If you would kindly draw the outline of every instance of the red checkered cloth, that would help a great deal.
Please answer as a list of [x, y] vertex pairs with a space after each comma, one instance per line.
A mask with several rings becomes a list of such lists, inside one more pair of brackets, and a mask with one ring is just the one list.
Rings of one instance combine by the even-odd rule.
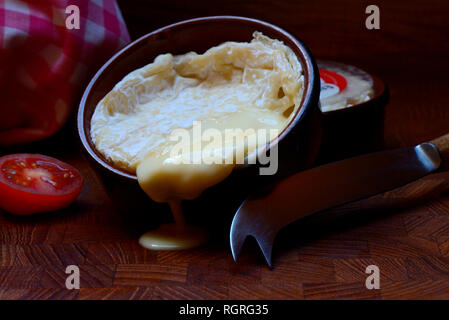
[[[36, 0], [32, 1], [0, 0], [0, 142], [1, 146], [38, 140], [52, 135], [64, 124], [77, 103], [89, 76], [119, 49], [130, 41], [128, 33], [119, 9], [115, 0]], [[76, 16], [71, 16], [75, 11], [66, 10], [69, 5], [76, 5], [79, 9], [79, 29], [69, 29], [66, 25], [66, 19], [72, 26]]]

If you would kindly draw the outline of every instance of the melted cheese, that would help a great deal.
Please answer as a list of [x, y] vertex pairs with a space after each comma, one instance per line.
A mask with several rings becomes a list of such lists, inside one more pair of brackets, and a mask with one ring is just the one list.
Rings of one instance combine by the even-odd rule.
[[189, 226], [185, 224], [184, 216], [182, 209], [181, 201], [170, 201], [170, 207], [174, 216], [175, 224], [161, 224], [158, 228], [149, 231], [142, 235], [139, 240], [139, 243], [144, 247], [151, 250], [177, 250], [194, 248], [202, 244], [208, 240], [209, 236], [209, 232], [202, 228], [194, 226]]
[[[181, 164], [170, 154], [176, 143], [169, 138], [176, 129], [185, 129], [194, 136], [194, 121], [200, 121], [203, 130], [213, 128], [223, 132], [227, 129], [277, 129], [280, 134], [299, 108], [303, 92], [303, 78], [301, 65], [292, 50], [281, 42], [255, 32], [253, 40], [249, 43], [227, 42], [199, 54], [193, 52], [176, 56], [169, 54], [159, 55], [152, 63], [130, 73], [122, 80], [99, 102], [91, 121], [91, 135], [96, 148], [116, 166], [136, 174], [143, 190], [155, 201], [166, 202], [196, 198], [204, 190], [226, 178], [236, 164]], [[207, 147], [213, 149], [219, 149], [225, 162], [241, 151], [247, 155], [257, 150], [257, 145], [245, 143], [227, 149], [219, 144]], [[182, 153], [181, 157], [192, 158], [196, 152], [200, 152], [208, 145], [204, 143], [200, 150], [190, 150]]]

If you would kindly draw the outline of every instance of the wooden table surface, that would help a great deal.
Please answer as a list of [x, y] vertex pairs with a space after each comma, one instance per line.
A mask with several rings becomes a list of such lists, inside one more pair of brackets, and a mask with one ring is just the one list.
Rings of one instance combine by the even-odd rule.
[[[233, 262], [226, 235], [229, 225], [223, 225], [223, 237], [211, 244], [195, 250], [175, 252], [154, 252], [143, 249], [137, 243], [141, 221], [133, 215], [128, 215], [117, 210], [100, 176], [83, 155], [72, 121], [55, 137], [47, 141], [0, 152], [38, 152], [55, 156], [80, 168], [87, 182], [76, 204], [58, 212], [29, 217], [15, 217], [2, 212], [0, 216], [0, 299], [304, 299], [353, 298], [388, 299], [449, 298], [449, 194], [409, 209], [389, 213], [377, 212], [364, 219], [346, 220], [330, 225], [320, 225], [298, 230], [287, 230], [276, 243], [273, 270], [268, 269], [256, 247], [249, 245], [244, 251], [238, 263]], [[449, 3], [445, 1], [377, 1], [381, 16], [381, 30], [366, 30], [365, 23], [367, 1], [251, 1], [225, 1], [218, 6], [209, 1], [188, 1], [150, 1], [135, 1], [119, 1], [133, 38], [170, 23], [193, 17], [220, 14], [242, 15], [263, 19], [285, 28], [301, 38], [312, 49], [313, 55], [356, 65], [381, 77], [389, 85], [391, 98], [385, 113], [384, 148], [405, 146], [428, 140], [449, 131], [449, 64], [447, 60], [449, 49]], [[381, 290], [365, 289], [365, 267], [372, 264], [379, 266], [381, 274]], [[81, 278], [81, 290], [66, 290], [67, 265], [79, 265]]]

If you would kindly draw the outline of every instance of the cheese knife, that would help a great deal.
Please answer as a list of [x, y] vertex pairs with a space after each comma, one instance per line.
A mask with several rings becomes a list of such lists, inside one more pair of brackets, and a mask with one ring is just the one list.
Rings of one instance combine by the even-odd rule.
[[449, 133], [430, 142], [422, 143], [416, 146], [373, 153], [352, 158], [328, 164], [297, 173], [281, 181], [272, 187], [271, 192], [267, 194], [255, 194], [246, 199], [236, 212], [231, 225], [230, 234], [230, 243], [233, 257], [236, 262], [246, 238], [250, 236], [254, 237], [262, 251], [268, 266], [272, 268], [272, 249], [275, 238], [279, 231], [291, 223], [312, 214], [385, 192], [407, 184], [423, 177], [439, 169], [442, 165], [442, 160], [449, 163]]

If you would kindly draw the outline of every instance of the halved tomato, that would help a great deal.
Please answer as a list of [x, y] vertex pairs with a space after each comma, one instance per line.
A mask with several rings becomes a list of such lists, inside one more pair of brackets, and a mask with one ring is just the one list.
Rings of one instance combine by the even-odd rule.
[[83, 179], [79, 171], [68, 164], [54, 158], [38, 154], [12, 154], [6, 156], [0, 157], [0, 207], [9, 212], [20, 215], [27, 215], [40, 212], [52, 211], [60, 209], [72, 203], [80, 193], [82, 187]]

